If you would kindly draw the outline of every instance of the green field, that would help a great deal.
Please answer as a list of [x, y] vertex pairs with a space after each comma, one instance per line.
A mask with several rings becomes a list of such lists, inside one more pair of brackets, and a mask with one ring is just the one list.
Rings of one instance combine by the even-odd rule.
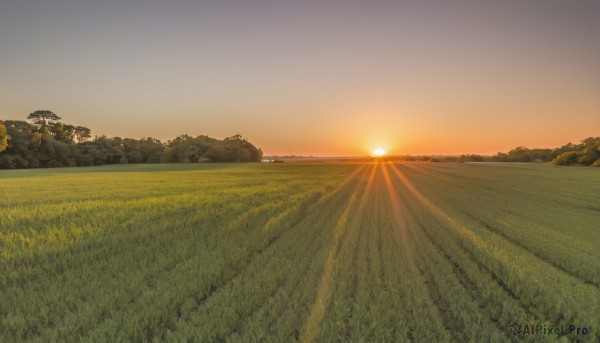
[[[559, 167], [543, 164], [366, 163], [362, 164], [217, 164], [141, 165], [33, 170], [0, 171], [0, 342], [228, 341], [342, 341], [442, 342], [451, 341], [599, 341], [600, 333], [600, 170], [586, 167]], [[511, 335], [510, 323], [564, 330], [560, 332]], [[569, 324], [581, 331], [570, 333]]]

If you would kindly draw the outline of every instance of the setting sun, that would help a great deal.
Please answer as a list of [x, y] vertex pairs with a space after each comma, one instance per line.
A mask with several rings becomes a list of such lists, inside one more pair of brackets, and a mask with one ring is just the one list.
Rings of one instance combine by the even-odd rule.
[[386, 151], [382, 148], [376, 148], [373, 152], [373, 156], [378, 156], [376, 157], [382, 156], [386, 154]]

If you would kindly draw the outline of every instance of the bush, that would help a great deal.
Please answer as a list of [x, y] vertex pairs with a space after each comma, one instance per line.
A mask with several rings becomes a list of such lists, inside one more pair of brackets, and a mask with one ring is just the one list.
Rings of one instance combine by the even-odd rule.
[[579, 154], [575, 151], [568, 151], [570, 152], [565, 152], [556, 157], [552, 162], [556, 165], [570, 165], [578, 162], [579, 157]]
[[18, 164], [17, 167], [20, 168], [26, 168], [30, 166], [30, 161], [22, 157], [17, 155], [15, 158]]
[[0, 155], [0, 168], [5, 169], [13, 169], [17, 167], [18, 165], [16, 158], [11, 155], [7, 154], [4, 154]]
[[50, 160], [47, 165], [48, 167], [53, 168], [63, 167], [63, 164], [61, 162], [54, 160]]
[[34, 158], [33, 157], [30, 161], [29, 167], [32, 168], [39, 168], [40, 166], [40, 161]]
[[600, 159], [598, 160], [597, 160], [591, 165], [594, 167], [600, 167]]

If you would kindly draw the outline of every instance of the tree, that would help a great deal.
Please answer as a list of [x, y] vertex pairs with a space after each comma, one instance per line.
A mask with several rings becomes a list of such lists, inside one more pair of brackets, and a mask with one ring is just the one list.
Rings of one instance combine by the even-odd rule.
[[7, 132], [7, 130], [5, 126], [1, 123], [0, 124], [0, 152], [4, 151], [7, 148], [8, 144], [8, 140], [10, 137]]
[[55, 123], [48, 124], [49, 130], [47, 130], [51, 133], [56, 140], [64, 141], [67, 140], [65, 129], [63, 124], [59, 122]]
[[600, 137], [589, 137], [582, 141], [581, 143], [584, 147], [578, 162], [583, 165], [592, 165], [596, 161], [600, 159]]
[[62, 117], [60, 117], [51, 111], [47, 110], [37, 110], [28, 115], [27, 119], [32, 120], [34, 124], [38, 126], [41, 130], [45, 131], [48, 125], [54, 124], [60, 121]]
[[186, 134], [182, 134], [184, 135], [181, 135], [172, 140], [169, 140], [166, 145], [169, 148], [171, 148], [181, 144], [192, 139], [194, 139], [193, 138]]
[[262, 158], [262, 151], [258, 149], [247, 140], [237, 133], [235, 136], [228, 137], [223, 140], [225, 146], [230, 152], [230, 157], [229, 161], [242, 162], [259, 162]]
[[231, 161], [231, 158], [229, 157], [228, 150], [223, 146], [219, 144], [215, 144], [209, 148], [207, 152], [203, 154], [203, 157], [209, 158], [212, 162], [222, 162]]
[[514, 149], [513, 149], [508, 152], [508, 161], [511, 162], [530, 162], [529, 153], [528, 155], [529, 151], [528, 147], [520, 146]]
[[73, 129], [73, 133], [75, 138], [76, 138], [78, 143], [84, 142], [91, 138], [91, 131], [89, 128], [82, 126], [75, 126]]
[[142, 155], [142, 159], [144, 163], [158, 163], [165, 148], [161, 141], [155, 138], [150, 137], [146, 137], [139, 140], [139, 150]]
[[555, 149], [551, 151], [548, 155], [546, 159], [546, 161], [552, 161], [558, 157], [560, 155], [566, 152], [578, 150], [580, 147], [569, 142], [561, 147]]
[[263, 152], [239, 134], [221, 140], [202, 135], [195, 137], [180, 135], [164, 145], [160, 140], [150, 137], [139, 139], [99, 136], [91, 140], [91, 130], [87, 127], [70, 125], [60, 121], [60, 117], [50, 111], [41, 110], [31, 113], [28, 117], [29, 121], [4, 120], [0, 122], [0, 169], [9, 168], [65, 167], [112, 164], [175, 162], [183, 163], [214, 162], [239, 162], [260, 161]]
[[10, 145], [6, 151], [6, 152], [10, 154], [27, 155], [30, 143], [31, 124], [23, 121], [14, 121], [8, 120], [4, 121], [4, 125], [10, 138]]
[[458, 158], [458, 162], [482, 162], [484, 161], [484, 157], [480, 155], [472, 154], [463, 154]]
[[76, 127], [72, 125], [66, 124], [62, 125], [61, 123], [62, 127], [63, 133], [63, 140], [70, 143], [74, 142], [75, 136], [75, 129]]

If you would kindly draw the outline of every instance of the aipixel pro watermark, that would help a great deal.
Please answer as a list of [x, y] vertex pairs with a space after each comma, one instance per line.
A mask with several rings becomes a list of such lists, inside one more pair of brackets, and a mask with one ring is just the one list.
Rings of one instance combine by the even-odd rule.
[[585, 336], [589, 335], [592, 331], [591, 327], [587, 326], [579, 326], [574, 324], [555, 326], [549, 326], [541, 324], [521, 324], [514, 322], [509, 325], [509, 330], [512, 336], [531, 335], [553, 335], [562, 336], [566, 335]]

